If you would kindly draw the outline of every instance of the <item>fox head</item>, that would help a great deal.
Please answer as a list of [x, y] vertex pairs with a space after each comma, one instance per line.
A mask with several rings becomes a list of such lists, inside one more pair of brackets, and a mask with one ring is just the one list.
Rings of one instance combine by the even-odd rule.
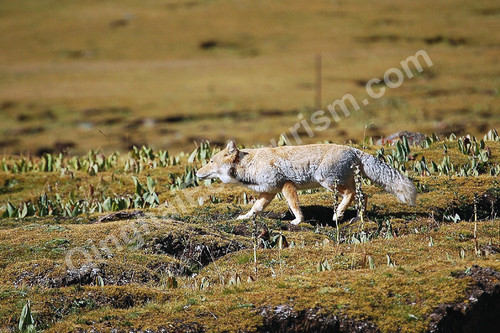
[[234, 166], [237, 161], [239, 155], [239, 151], [236, 145], [232, 140], [227, 145], [225, 149], [214, 155], [207, 164], [198, 170], [196, 176], [201, 179], [208, 179], [219, 178], [222, 182], [227, 183], [232, 183], [237, 182], [233, 175]]

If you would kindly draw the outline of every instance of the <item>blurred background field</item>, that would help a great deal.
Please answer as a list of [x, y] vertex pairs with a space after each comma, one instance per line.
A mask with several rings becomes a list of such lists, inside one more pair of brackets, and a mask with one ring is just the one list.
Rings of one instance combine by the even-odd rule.
[[[500, 34], [500, 3], [496, 0], [463, 1], [397, 0], [362, 1], [166, 0], [0, 0], [0, 331], [17, 332], [18, 324], [28, 318], [24, 310], [31, 303], [36, 330], [47, 332], [125, 331], [172, 332], [225, 331], [273, 331], [273, 323], [284, 330], [326, 323], [381, 332], [425, 332], [445, 323], [476, 332], [498, 327], [498, 295], [500, 256], [500, 138], [494, 128], [500, 129]], [[419, 193], [416, 207], [408, 207], [372, 184], [363, 187], [370, 201], [362, 220], [350, 223], [360, 208], [351, 207], [338, 226], [331, 220], [336, 200], [325, 190], [301, 190], [300, 201], [307, 222], [292, 227], [283, 196], [272, 202], [262, 217], [249, 221], [234, 220], [254, 203], [256, 194], [243, 188], [196, 180], [195, 173], [229, 138], [247, 146], [268, 144], [297, 123], [300, 113], [307, 119], [316, 109], [316, 57], [322, 58], [322, 108], [350, 93], [360, 103], [368, 96], [364, 85], [420, 50], [426, 51], [434, 65], [378, 98], [311, 138], [300, 128], [304, 143], [328, 140], [337, 143], [349, 143], [376, 156], [410, 176]], [[381, 147], [363, 138], [384, 136], [401, 130], [435, 133], [418, 146]]]
[[193, 149], [194, 143], [207, 139], [220, 144], [231, 138], [245, 145], [266, 144], [297, 122], [299, 113], [309, 114], [315, 110], [315, 58], [322, 55], [322, 109], [348, 92], [360, 101], [366, 97], [364, 83], [371, 78], [382, 78], [385, 71], [420, 50], [425, 50], [435, 64], [397, 89], [387, 89], [386, 94], [313, 138], [303, 137], [305, 142], [328, 140], [338, 143], [361, 141], [368, 124], [367, 136], [381, 136], [400, 130], [481, 135], [500, 124], [498, 96], [500, 85], [500, 19], [500, 7], [497, 1], [405, 1], [395, 0], [373, 1], [228, 1], [224, 0], [204, 1], [89, 1], [33, 0], [29, 1], [0, 1], [0, 152], [8, 154], [41, 154], [48, 151], [66, 151], [70, 154], [82, 154], [91, 149], [99, 149], [105, 152], [126, 151], [133, 145], [147, 145], [176, 152]]

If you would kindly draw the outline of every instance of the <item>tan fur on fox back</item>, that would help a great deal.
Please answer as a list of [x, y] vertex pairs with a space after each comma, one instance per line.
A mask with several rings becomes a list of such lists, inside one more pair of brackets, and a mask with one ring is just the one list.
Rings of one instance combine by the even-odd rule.
[[401, 201], [411, 205], [415, 204], [417, 191], [411, 180], [384, 162], [359, 150], [348, 146], [329, 144], [319, 144], [299, 146], [286, 146], [271, 148], [246, 149], [238, 150], [234, 143], [230, 143], [227, 148], [215, 155], [207, 165], [198, 170], [198, 176], [202, 178], [212, 178], [217, 177], [226, 183], [235, 183], [243, 185], [260, 193], [278, 193], [286, 182], [292, 182], [299, 189], [312, 188], [321, 186], [329, 188], [335, 183], [342, 185], [352, 182], [354, 172], [353, 165], [360, 165], [363, 174], [375, 183], [394, 195]]

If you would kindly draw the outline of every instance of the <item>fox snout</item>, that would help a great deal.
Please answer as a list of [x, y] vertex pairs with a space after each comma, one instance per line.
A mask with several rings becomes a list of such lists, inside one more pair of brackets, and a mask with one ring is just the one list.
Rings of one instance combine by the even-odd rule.
[[204, 179], [211, 178], [210, 176], [212, 173], [208, 166], [209, 165], [205, 165], [205, 166], [196, 171], [196, 177], [200, 179]]
[[225, 183], [229, 182], [233, 182], [230, 170], [234, 165], [234, 161], [239, 151], [236, 146], [234, 142], [230, 141], [225, 149], [221, 151], [216, 154], [202, 167], [196, 172], [196, 176], [200, 179], [211, 179], [218, 178]]
[[199, 172], [199, 171], [196, 173], [196, 177], [200, 179], [205, 179], [207, 176], [204, 174]]

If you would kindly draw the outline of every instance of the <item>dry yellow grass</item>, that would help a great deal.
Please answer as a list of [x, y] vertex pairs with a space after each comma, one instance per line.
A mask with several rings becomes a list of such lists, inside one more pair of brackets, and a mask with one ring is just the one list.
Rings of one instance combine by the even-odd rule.
[[[314, 110], [315, 58], [321, 53], [323, 80], [321, 109], [348, 93], [360, 101], [368, 97], [363, 83], [372, 78], [382, 78], [387, 68], [400, 68], [400, 62], [420, 50], [426, 50], [434, 65], [377, 99], [312, 138], [302, 135], [303, 143], [329, 140], [337, 143], [363, 141], [364, 136], [379, 136], [402, 130], [476, 135], [480, 138], [490, 129], [500, 127], [499, 7], [496, 0], [461, 1], [375, 1], [277, 0], [109, 1], [29, 0], [0, 2], [0, 151], [11, 164], [13, 155], [65, 150], [71, 155], [84, 155], [90, 149], [121, 153], [118, 166], [93, 176], [84, 171], [9, 173], [0, 170], [0, 212], [6, 210], [8, 201], [17, 207], [46, 193], [60, 195], [63, 200], [101, 201], [106, 197], [118, 197], [135, 193], [131, 174], [123, 168], [130, 146], [143, 144], [174, 153], [193, 150], [194, 143], [206, 139], [221, 144], [231, 138], [247, 146], [267, 144], [296, 123], [299, 112], [308, 117]], [[288, 226], [285, 201], [276, 199], [256, 222], [259, 228], [267, 226], [272, 236], [281, 233], [296, 247], [259, 249], [254, 264], [252, 244], [253, 223], [233, 219], [248, 207], [254, 195], [242, 188], [217, 185], [170, 191], [171, 176], [183, 173], [187, 157], [183, 155], [180, 166], [146, 169], [137, 175], [142, 183], [152, 174], [161, 206], [145, 209], [145, 217], [96, 224], [98, 213], [66, 217], [1, 218], [0, 223], [0, 330], [13, 330], [25, 303], [31, 300], [37, 329], [50, 332], [121, 329], [153, 329], [229, 331], [255, 331], [263, 324], [262, 309], [290, 304], [297, 311], [320, 308], [323, 314], [344, 316], [373, 323], [384, 332], [419, 332], [428, 329], [430, 313], [443, 303], [467, 302], [467, 294], [474, 283], [470, 277], [456, 278], [474, 264], [499, 271], [500, 222], [497, 218], [499, 185], [498, 176], [460, 177], [439, 175], [423, 176], [410, 172], [421, 190], [416, 207], [406, 207], [373, 185], [363, 187], [370, 198], [364, 224], [343, 222], [340, 227], [342, 243], [335, 244], [336, 227], [331, 222], [332, 195], [324, 191], [299, 195], [308, 222], [294, 229]], [[458, 152], [456, 141], [437, 142], [428, 149], [411, 148], [415, 158], [439, 163], [447, 155], [457, 167], [471, 162], [471, 157]], [[96, 273], [69, 271], [65, 259], [67, 252], [77, 246], [102, 256], [93, 262]], [[107, 236], [122, 237], [123, 226], [148, 228], [140, 247]], [[499, 142], [487, 142], [492, 154], [487, 168], [498, 167]], [[372, 237], [367, 243], [353, 244], [361, 228]], [[333, 271], [317, 272], [317, 264], [327, 258]], [[168, 288], [169, 272], [178, 276], [179, 288]], [[479, 195], [477, 233], [474, 222], [474, 195]], [[79, 269], [86, 258], [76, 253], [74, 263]], [[227, 284], [237, 274], [243, 281], [237, 286]], [[177, 205], [178, 199], [189, 200], [182, 211]], [[373, 259], [376, 267], [369, 270], [366, 255]], [[445, 215], [460, 214], [458, 224]], [[387, 254], [397, 266], [387, 267]], [[366, 150], [373, 154], [380, 147], [370, 146]], [[203, 280], [211, 284], [200, 289]], [[250, 275], [255, 281], [245, 282]]]
[[[22, 152], [53, 149], [56, 143], [73, 143], [69, 153], [82, 153], [89, 149], [124, 150], [130, 145], [143, 143], [176, 151], [185, 150], [201, 139], [223, 142], [232, 137], [245, 144], [267, 144], [297, 122], [297, 113], [314, 111], [314, 60], [317, 53], [323, 56], [323, 108], [348, 92], [360, 100], [366, 97], [365, 89], [359, 82], [382, 76], [387, 69], [399, 66], [400, 61], [422, 49], [429, 54], [435, 66], [385, 95], [312, 139], [340, 142], [362, 138], [366, 125], [374, 123], [367, 135], [382, 135], [404, 129], [427, 132], [465, 132], [477, 134], [499, 125], [498, 94], [500, 69], [497, 61], [498, 37], [498, 15], [495, 1], [463, 1], [377, 2], [281, 1], [204, 1], [159, 3], [152, 1], [137, 3], [126, 1], [99, 2], [37, 1], [1, 3], [0, 8], [2, 37], [0, 41], [0, 101], [3, 117], [0, 134], [3, 152]], [[84, 111], [92, 108], [105, 109], [110, 107], [126, 108], [128, 112], [98, 112], [94, 115]], [[162, 122], [166, 117], [189, 117], [182, 122]], [[200, 48], [201, 42], [216, 42], [211, 49]], [[260, 111], [278, 111], [274, 117]]]
[[[339, 239], [332, 218], [334, 201], [330, 192], [300, 193], [299, 199], [307, 222], [291, 227], [285, 201], [278, 198], [271, 203], [264, 216], [252, 221], [235, 220], [236, 216], [247, 210], [255, 194], [241, 187], [217, 184], [174, 191], [170, 189], [171, 174], [183, 173], [188, 163], [188, 153], [180, 156], [180, 165], [154, 168], [151, 160], [142, 161], [144, 169], [136, 175], [144, 185], [149, 174], [157, 181], [155, 191], [159, 198], [158, 207], [141, 209], [144, 215], [113, 221], [99, 220], [100, 213], [85, 213], [70, 217], [59, 212], [45, 217], [4, 218], [0, 219], [0, 307], [1, 329], [9, 329], [17, 324], [22, 307], [30, 299], [37, 327], [48, 332], [123, 329], [160, 330], [164, 327], [181, 330], [202, 329], [213, 331], [258, 331], [269, 317], [262, 311], [290, 307], [296, 312], [318, 311], [316, 315], [331, 319], [335, 315], [369, 323], [384, 332], [422, 332], [429, 328], [432, 313], [443, 304], [468, 303], [470, 289], [477, 285], [473, 278], [465, 273], [474, 265], [499, 271], [500, 222], [498, 216], [500, 191], [498, 177], [487, 174], [499, 166], [498, 142], [486, 140], [484, 149], [492, 152], [480, 176], [461, 177], [440, 174], [418, 175], [412, 167], [425, 156], [428, 164], [442, 161], [444, 149], [456, 171], [472, 162], [472, 156], [459, 152], [457, 140], [433, 142], [429, 148], [412, 147], [410, 153], [415, 159], [405, 164], [420, 191], [415, 208], [400, 204], [394, 197], [371, 185], [362, 187], [370, 200], [362, 222], [347, 222], [356, 214], [352, 206], [339, 226]], [[46, 192], [50, 198], [59, 195], [63, 202], [102, 202], [105, 198], [131, 195], [135, 191], [131, 173], [124, 169], [128, 157], [121, 155], [114, 166], [93, 176], [83, 170], [70, 170], [67, 157], [60, 164], [69, 170], [48, 172], [36, 170], [21, 172], [11, 171], [16, 158], [5, 160], [10, 170], [0, 172], [0, 202], [22, 207], [22, 202], [34, 201]], [[254, 237], [267, 228], [270, 235], [267, 247], [253, 251]], [[292, 247], [282, 249], [272, 246], [272, 239], [281, 233]], [[318, 263], [327, 259], [331, 270], [317, 272]], [[177, 276], [178, 288], [170, 288], [171, 275]], [[379, 147], [370, 145], [366, 150], [372, 153]], [[2, 212], [8, 209], [4, 203], [0, 208]], [[370, 268], [369, 260], [373, 260], [375, 267]]]

